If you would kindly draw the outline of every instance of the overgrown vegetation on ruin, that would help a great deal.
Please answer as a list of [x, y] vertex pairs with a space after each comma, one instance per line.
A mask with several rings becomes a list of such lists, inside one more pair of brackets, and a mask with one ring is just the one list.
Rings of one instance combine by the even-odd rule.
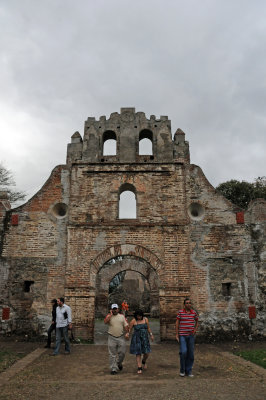
[[259, 177], [252, 183], [244, 181], [232, 180], [219, 184], [216, 188], [216, 190], [233, 203], [238, 206], [242, 208], [246, 209], [251, 201], [258, 198], [262, 198], [266, 201], [266, 176], [262, 177]]

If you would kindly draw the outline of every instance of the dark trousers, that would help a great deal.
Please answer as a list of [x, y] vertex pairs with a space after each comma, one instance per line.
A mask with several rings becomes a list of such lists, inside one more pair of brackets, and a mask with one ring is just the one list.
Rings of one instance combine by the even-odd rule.
[[54, 330], [56, 330], [56, 324], [54, 323], [55, 324], [51, 324], [47, 331], [48, 335], [47, 342], [47, 346], [49, 346], [50, 348], [51, 342], [51, 335]]

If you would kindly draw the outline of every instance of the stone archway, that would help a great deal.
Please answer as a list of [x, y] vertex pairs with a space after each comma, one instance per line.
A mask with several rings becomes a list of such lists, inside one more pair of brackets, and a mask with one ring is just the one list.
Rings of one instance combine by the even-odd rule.
[[[115, 302], [120, 305], [125, 297], [130, 305], [131, 312], [137, 308], [141, 308], [153, 317], [159, 317], [159, 292], [158, 277], [156, 272], [148, 262], [136, 256], [118, 256], [120, 257], [113, 258], [104, 264], [97, 274], [96, 283], [96, 291], [95, 314], [96, 318], [103, 317], [106, 313], [110, 302]], [[116, 288], [116, 292], [110, 295], [109, 290], [109, 286], [113, 279], [120, 276], [121, 281], [118, 288]]]
[[[146, 248], [138, 245], [130, 244], [123, 244], [121, 245], [117, 245], [108, 248], [102, 252], [91, 262], [90, 267], [90, 287], [88, 307], [88, 330], [89, 338], [93, 339], [94, 335], [95, 309], [97, 286], [97, 277], [99, 272], [104, 265], [110, 260], [117, 257], [122, 256], [130, 256], [148, 263], [153, 270], [156, 275], [158, 280], [157, 289], [157, 294], [159, 298], [159, 305], [163, 300], [161, 293], [163, 291], [160, 285], [160, 273], [163, 269], [163, 265], [159, 258], [152, 252]], [[161, 322], [161, 313], [160, 315], [160, 320]], [[161, 323], [160, 321], [160, 326], [162, 327]], [[163, 337], [161, 334], [161, 338]]]
[[128, 255], [137, 257], [146, 261], [152, 266], [159, 276], [163, 265], [159, 258], [152, 252], [146, 248], [138, 245], [130, 244], [125, 244], [121, 245], [117, 245], [108, 248], [102, 252], [91, 262], [90, 277], [91, 286], [96, 287], [96, 277], [98, 272], [103, 265], [109, 260], [116, 257], [121, 256], [126, 256]]

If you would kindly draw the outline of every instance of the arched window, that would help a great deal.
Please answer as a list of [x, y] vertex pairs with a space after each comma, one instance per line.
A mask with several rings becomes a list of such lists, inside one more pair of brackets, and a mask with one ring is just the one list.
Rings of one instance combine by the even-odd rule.
[[153, 135], [151, 131], [147, 129], [145, 129], [141, 131], [139, 135], [139, 155], [153, 155]]
[[119, 193], [119, 219], [136, 219], [137, 215], [136, 190], [134, 186], [130, 184], [125, 184], [121, 186]]
[[115, 132], [109, 130], [109, 131], [104, 132], [103, 137], [103, 155], [105, 156], [112, 155], [116, 155], [117, 145], [116, 135]]

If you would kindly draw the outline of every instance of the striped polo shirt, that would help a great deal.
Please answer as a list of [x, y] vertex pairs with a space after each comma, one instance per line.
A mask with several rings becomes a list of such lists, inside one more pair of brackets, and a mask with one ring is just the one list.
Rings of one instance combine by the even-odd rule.
[[187, 336], [192, 334], [195, 326], [195, 321], [199, 320], [198, 319], [198, 315], [195, 311], [191, 309], [189, 313], [184, 309], [181, 310], [180, 309], [177, 315], [177, 319], [179, 320], [179, 335], [182, 336]]

